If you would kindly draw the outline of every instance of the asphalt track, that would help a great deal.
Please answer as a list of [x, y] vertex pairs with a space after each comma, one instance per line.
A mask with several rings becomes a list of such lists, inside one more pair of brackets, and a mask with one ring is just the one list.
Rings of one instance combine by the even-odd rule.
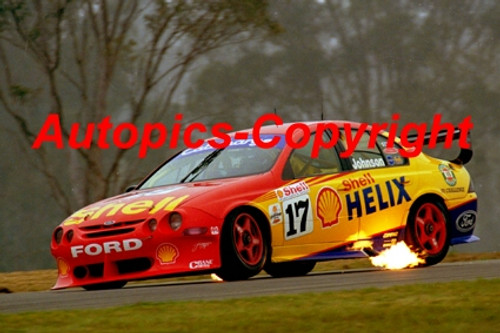
[[304, 277], [288, 278], [273, 278], [266, 276], [259, 276], [246, 281], [230, 282], [214, 282], [210, 280], [202, 280], [186, 282], [174, 282], [153, 284], [131, 285], [119, 290], [87, 291], [77, 288], [55, 291], [29, 292], [6, 294], [0, 294], [0, 313], [8, 313], [36, 311], [101, 308], [147, 302], [159, 302], [183, 300], [211, 300], [282, 294], [295, 294], [307, 292], [318, 292], [356, 289], [370, 287], [382, 288], [396, 285], [413, 284], [429, 284], [450, 281], [500, 278], [500, 260], [487, 260], [481, 261], [438, 264], [432, 267], [394, 271], [374, 269], [354, 270], [323, 272], [314, 272]]

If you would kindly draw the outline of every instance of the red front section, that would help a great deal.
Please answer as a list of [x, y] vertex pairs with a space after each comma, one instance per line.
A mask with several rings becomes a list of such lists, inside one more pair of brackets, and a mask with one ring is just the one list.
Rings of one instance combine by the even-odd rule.
[[[180, 273], [186, 274], [214, 270], [220, 266], [219, 242], [222, 220], [195, 208], [175, 207], [181, 200], [196, 195], [197, 189], [189, 189], [190, 196], [179, 194], [171, 189], [159, 194], [152, 195], [150, 190], [103, 201], [80, 210], [64, 221], [54, 234], [51, 244], [51, 251], [57, 262], [58, 268], [58, 279], [53, 289], [147, 278]], [[169, 219], [173, 208], [184, 217], [182, 224], [176, 231], [170, 226]], [[56, 235], [59, 229], [62, 235], [59, 239]]]
[[215, 227], [199, 235], [170, 235], [164, 234], [160, 231], [150, 232], [144, 222], [138, 229], [144, 229], [138, 231], [132, 236], [126, 236], [114, 237], [107, 241], [92, 241], [87, 239], [75, 238], [71, 245], [66, 246], [52, 247], [52, 252], [57, 261], [59, 273], [54, 289], [124, 280], [131, 280], [180, 273], [187, 273], [202, 270], [212, 270], [220, 266], [219, 251], [219, 229]]

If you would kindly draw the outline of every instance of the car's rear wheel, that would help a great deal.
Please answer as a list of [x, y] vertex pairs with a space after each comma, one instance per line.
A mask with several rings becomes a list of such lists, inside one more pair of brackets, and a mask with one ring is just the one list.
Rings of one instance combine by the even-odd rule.
[[302, 276], [307, 274], [312, 271], [316, 264], [316, 261], [290, 261], [292, 262], [270, 263], [266, 264], [265, 268], [264, 268], [267, 273], [273, 277], [283, 277]]
[[230, 281], [246, 279], [259, 273], [262, 269], [266, 260], [268, 250], [268, 246], [265, 235], [258, 221], [255, 216], [246, 211], [238, 210], [229, 215], [223, 228], [221, 239], [221, 255], [222, 265], [217, 275], [224, 280]]
[[123, 287], [127, 284], [127, 281], [114, 281], [116, 282], [111, 282], [94, 284], [82, 286], [85, 290], [91, 291], [98, 290], [115, 289], [119, 289]]
[[447, 253], [449, 248], [448, 216], [447, 211], [443, 204], [438, 201], [420, 201], [411, 208], [406, 228], [405, 241], [412, 249], [418, 252], [425, 261], [425, 266], [436, 264], [443, 260]]

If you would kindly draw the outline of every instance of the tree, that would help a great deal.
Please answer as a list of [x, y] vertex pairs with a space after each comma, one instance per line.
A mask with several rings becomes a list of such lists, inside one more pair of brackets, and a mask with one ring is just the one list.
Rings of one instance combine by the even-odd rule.
[[[500, 2], [492, 0], [463, 1], [457, 0], [432, 1], [384, 0], [360, 1], [326, 0], [313, 2], [296, 0], [291, 6], [280, 1], [270, 2], [271, 10], [284, 29], [284, 33], [274, 38], [267, 38], [265, 44], [251, 42], [235, 46], [232, 51], [234, 58], [229, 62], [219, 57], [201, 73], [190, 90], [188, 109], [203, 109], [212, 115], [223, 114], [226, 119], [231, 117], [248, 128], [248, 117], [277, 108], [279, 115], [287, 121], [318, 120], [322, 110], [326, 119], [346, 119], [364, 122], [388, 122], [395, 113], [400, 114], [399, 124], [429, 122], [436, 113], [443, 114], [443, 121], [459, 124], [466, 116], [472, 115], [474, 158], [468, 166], [479, 193], [481, 212], [494, 216], [500, 212], [497, 206], [500, 185], [497, 168], [500, 159], [496, 153], [500, 148], [498, 137], [500, 94], [500, 27], [498, 18], [500, 14]], [[478, 231], [489, 230], [483, 234], [485, 240], [479, 244], [483, 249], [498, 250], [498, 245], [493, 245], [499, 233], [488, 217], [481, 216]]]
[[0, 103], [16, 127], [15, 132], [28, 155], [33, 157], [33, 165], [42, 172], [59, 206], [68, 214], [86, 204], [122, 191], [137, 174], [136, 167], [140, 162], [134, 157], [129, 159], [134, 150], [112, 149], [103, 150], [96, 145], [97, 133], [92, 138], [92, 145], [87, 149], [73, 149], [55, 150], [52, 146], [44, 145], [33, 152], [29, 149], [48, 114], [57, 114], [61, 122], [62, 134], [66, 143], [73, 124], [80, 124], [80, 140], [84, 134], [83, 129], [90, 123], [97, 124], [107, 116], [116, 122], [128, 122], [139, 125], [148, 122], [169, 121], [169, 112], [185, 78], [196, 61], [208, 52], [226, 45], [256, 38], [260, 34], [278, 32], [278, 27], [267, 15], [267, 2], [262, 0], [237, 1], [233, 0], [205, 1], [201, 0], [183, 1], [132, 1], [86, 0], [79, 1], [1, 0], [0, 5]]

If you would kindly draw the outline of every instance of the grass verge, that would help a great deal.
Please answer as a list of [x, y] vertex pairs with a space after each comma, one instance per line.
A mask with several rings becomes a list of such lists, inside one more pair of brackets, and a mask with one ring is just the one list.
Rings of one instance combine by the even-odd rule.
[[60, 331], [83, 332], [116, 332], [120, 331], [135, 332], [330, 332], [384, 332], [389, 331], [410, 332], [500, 332], [498, 313], [500, 306], [500, 279], [401, 286], [380, 289], [376, 288], [348, 291], [260, 297], [219, 301], [191, 301], [159, 303], [146, 303], [129, 306], [95, 310], [52, 311], [15, 314], [0, 314], [0, 326], [3, 332], [51, 332]]

